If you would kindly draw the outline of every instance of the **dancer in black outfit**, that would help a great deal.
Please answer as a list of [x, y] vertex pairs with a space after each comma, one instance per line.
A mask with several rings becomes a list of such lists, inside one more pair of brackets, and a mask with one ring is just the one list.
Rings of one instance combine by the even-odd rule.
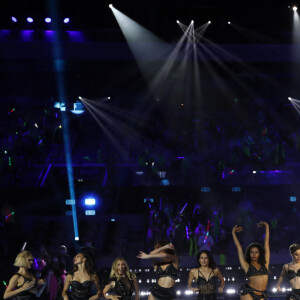
[[140, 251], [140, 254], [136, 257], [143, 259], [158, 258], [162, 259], [156, 263], [154, 267], [157, 277], [157, 282], [152, 286], [150, 290], [150, 294], [147, 300], [164, 299], [171, 300], [176, 299], [176, 293], [174, 288], [175, 284], [175, 281], [178, 277], [178, 258], [175, 253], [175, 249], [173, 245], [165, 241], [160, 241], [155, 244], [155, 249], [148, 254]]
[[[134, 291], [135, 293], [135, 300], [140, 300], [139, 291], [139, 287], [136, 276], [135, 274], [129, 271], [129, 267], [127, 263], [123, 257], [119, 257], [114, 260], [112, 266], [110, 276], [110, 280], [108, 284], [104, 287], [103, 292], [105, 298], [115, 300], [131, 300]], [[113, 288], [115, 295], [110, 295], [106, 293]]]
[[281, 291], [280, 285], [286, 275], [292, 288], [292, 291], [287, 295], [286, 300], [300, 300], [300, 245], [296, 244], [292, 244], [289, 248], [292, 259], [292, 262], [289, 263], [284, 265], [280, 276], [278, 280], [277, 287], [277, 291]]
[[[92, 259], [89, 254], [84, 252], [77, 254], [74, 259], [74, 268], [71, 274], [67, 275], [64, 286], [62, 294], [64, 300], [69, 300], [70, 297], [73, 300], [95, 300], [99, 298], [102, 293], [100, 287], [98, 276], [93, 271]], [[93, 296], [91, 294], [92, 284], [94, 283], [97, 290], [97, 294]], [[67, 292], [71, 286], [70, 294]]]
[[[197, 256], [197, 261], [200, 267], [191, 269], [189, 275], [188, 284], [188, 288], [194, 292], [198, 292], [197, 300], [217, 300], [216, 291], [222, 293], [225, 285], [224, 279], [220, 271], [216, 266], [213, 257], [210, 252], [206, 250], [202, 250]], [[193, 280], [196, 280], [197, 284], [197, 287], [192, 287]], [[219, 282], [220, 280], [220, 285], [218, 288]]]
[[30, 271], [34, 259], [32, 255], [29, 251], [21, 251], [17, 256], [15, 260], [14, 266], [19, 267], [18, 272], [12, 276], [6, 289], [3, 298], [7, 299], [11, 298], [15, 300], [32, 300], [41, 294], [44, 289], [45, 285], [44, 281], [41, 279], [37, 281], [33, 274]]
[[242, 248], [237, 238], [236, 233], [243, 231], [242, 227], [237, 227], [237, 225], [232, 229], [232, 233], [233, 239], [238, 251], [238, 255], [240, 263], [242, 268], [245, 272], [249, 280], [249, 284], [245, 284], [239, 289], [240, 299], [243, 300], [257, 300], [264, 299], [268, 298], [266, 291], [268, 280], [268, 270], [270, 258], [269, 237], [269, 225], [265, 222], [260, 221], [257, 225], [259, 227], [265, 227], [264, 247], [257, 243], [250, 244], [247, 249], [244, 257], [243, 253]]

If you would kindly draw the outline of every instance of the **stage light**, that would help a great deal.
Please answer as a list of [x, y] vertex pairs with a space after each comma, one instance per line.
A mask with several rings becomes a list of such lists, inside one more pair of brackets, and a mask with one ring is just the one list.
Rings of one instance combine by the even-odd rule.
[[75, 240], [78, 241], [79, 239], [79, 237], [77, 236], [75, 236]]
[[251, 173], [256, 174], [257, 172], [255, 170]]
[[113, 7], [113, 5], [111, 4], [109, 4], [109, 8], [112, 9]]
[[211, 21], [208, 21], [208, 24], [211, 24]]
[[107, 97], [108, 100], [112, 99], [110, 98], [112, 97]]
[[16, 23], [17, 22], [17, 18], [13, 16], [12, 15], [11, 20]]
[[85, 205], [91, 206], [96, 204], [96, 202], [95, 198], [86, 198], [85, 201]]
[[94, 210], [85, 210], [85, 215], [89, 216], [92, 215], [96, 215], [96, 211]]
[[75, 205], [76, 203], [74, 199], [67, 199], [65, 202], [66, 205]]
[[290, 202], [296, 202], [297, 200], [296, 196], [290, 196]]
[[73, 110], [70, 111], [74, 114], [78, 114], [76, 115], [84, 113], [84, 107], [83, 103], [79, 102], [77, 102], [73, 104]]
[[29, 17], [27, 17], [27, 22], [32, 23], [33, 22], [33, 18]]
[[228, 24], [231, 24], [230, 20], [229, 22], [228, 20]]
[[287, 97], [289, 98], [287, 99], [291, 101], [293, 99], [291, 97]]
[[210, 187], [201, 187], [201, 192], [210, 192]]
[[70, 19], [68, 18], [64, 18], [63, 22], [66, 24], [70, 22]]
[[241, 187], [235, 186], [236, 187], [232, 187], [232, 191], [235, 192], [240, 192], [241, 191]]
[[191, 22], [193, 25], [194, 21], [194, 20], [192, 20]]
[[297, 11], [297, 6], [293, 6], [292, 10], [293, 8], [293, 11]]
[[51, 23], [51, 21], [52, 21], [50, 17], [46, 17], [48, 18], [45, 18], [45, 22], [47, 23]]
[[178, 20], [175, 22], [178, 24], [181, 22]]

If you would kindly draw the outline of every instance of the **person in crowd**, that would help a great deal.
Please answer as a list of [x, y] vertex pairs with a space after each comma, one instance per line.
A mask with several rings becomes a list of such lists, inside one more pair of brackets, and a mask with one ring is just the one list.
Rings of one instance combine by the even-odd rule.
[[249, 282], [248, 284], [244, 284], [239, 290], [240, 298], [242, 300], [255, 300], [264, 299], [268, 297], [266, 291], [268, 280], [268, 270], [270, 258], [269, 235], [269, 227], [268, 223], [260, 221], [257, 225], [259, 227], [265, 227], [265, 231], [264, 246], [263, 246], [258, 243], [253, 243], [248, 246], [246, 250], [245, 257], [240, 243], [236, 235], [236, 233], [242, 232], [243, 228], [236, 225], [234, 227], [232, 230], [232, 234], [234, 242], [238, 252], [238, 257], [242, 268], [245, 272], [248, 278]]
[[[135, 300], [140, 300], [139, 287], [138, 282], [135, 274], [129, 271], [129, 267], [125, 259], [121, 257], [117, 257], [113, 262], [110, 274], [109, 283], [104, 287], [103, 292], [105, 298], [113, 300], [131, 300], [134, 292], [135, 294]], [[106, 294], [112, 289], [114, 290], [114, 294]]]
[[[202, 250], [197, 256], [198, 267], [191, 269], [189, 273], [188, 284], [188, 288], [194, 292], [198, 293], [197, 300], [216, 300], [217, 298], [216, 291], [222, 293], [225, 285], [224, 279], [219, 269], [217, 268], [212, 255], [208, 250]], [[197, 287], [192, 287], [193, 280], [195, 280], [197, 284]]]
[[64, 245], [60, 245], [59, 252], [59, 258], [60, 262], [64, 265], [64, 269], [68, 272], [72, 269], [72, 265], [73, 265], [71, 256], [68, 254], [67, 247]]
[[31, 270], [32, 265], [34, 260], [33, 255], [28, 251], [21, 251], [17, 256], [13, 265], [19, 268], [17, 272], [12, 276], [2, 298], [7, 299], [11, 298], [17, 300], [31, 300], [36, 298], [40, 296], [45, 286], [44, 280], [40, 279], [37, 281]]
[[64, 264], [60, 261], [59, 255], [54, 255], [52, 259], [52, 261], [48, 269], [47, 282], [47, 287], [48, 287], [47, 291], [47, 295], [49, 300], [56, 300], [61, 299], [61, 296], [64, 283], [66, 277], [65, 274]]
[[[90, 256], [87, 251], [80, 251], [74, 258], [74, 267], [72, 272], [67, 275], [62, 293], [63, 299], [65, 300], [69, 300], [69, 298], [73, 300], [95, 300], [99, 298], [102, 294], [100, 286], [99, 279], [93, 268], [92, 260]], [[97, 290], [97, 294], [92, 296], [92, 288], [93, 282]]]
[[289, 248], [292, 259], [293, 260], [289, 263], [284, 265], [281, 273], [277, 283], [277, 290], [281, 292], [281, 288], [280, 286], [285, 276], [287, 276], [287, 277], [292, 288], [292, 291], [287, 295], [286, 300], [300, 300], [300, 245], [298, 244], [292, 244]]
[[147, 300], [163, 299], [167, 299], [169, 300], [176, 299], [176, 293], [174, 288], [175, 284], [175, 281], [178, 277], [178, 266], [179, 260], [176, 254], [174, 246], [166, 241], [160, 241], [155, 244], [154, 250], [147, 254], [141, 251], [137, 257], [143, 259], [149, 259], [153, 258], [160, 259], [155, 263], [154, 267], [157, 276], [157, 280], [155, 284], [150, 288], [150, 294]]
[[215, 245], [214, 240], [210, 233], [206, 231], [204, 226], [200, 227], [199, 228], [200, 232], [201, 232], [198, 238], [198, 247], [200, 253], [203, 250], [211, 251], [213, 246]]

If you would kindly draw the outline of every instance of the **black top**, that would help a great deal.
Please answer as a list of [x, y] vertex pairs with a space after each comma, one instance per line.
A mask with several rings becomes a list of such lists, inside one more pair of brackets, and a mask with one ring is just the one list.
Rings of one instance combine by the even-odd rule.
[[199, 268], [198, 271], [197, 286], [199, 289], [199, 293], [202, 294], [214, 294], [216, 291], [218, 284], [218, 278], [217, 278], [212, 269], [207, 280], [200, 270]]
[[[36, 298], [36, 295], [34, 293], [30, 292], [31, 289], [24, 291], [18, 294], [11, 299], [18, 300], [32, 300]], [[26, 283], [32, 281], [32, 279], [26, 277], [19, 273], [15, 273], [19, 276], [23, 277], [24, 281], [18, 288], [20, 288]]]
[[258, 276], [264, 275], [268, 275], [268, 271], [266, 267], [264, 266], [266, 265], [261, 266], [260, 269], [256, 269], [253, 265], [250, 264], [248, 270], [246, 274], [247, 277]]
[[158, 266], [156, 270], [157, 279], [161, 278], [162, 277], [168, 277], [166, 276], [173, 278], [175, 281], [178, 277], [178, 271], [173, 264], [174, 263], [170, 263], [166, 268], [164, 271], [161, 267], [162, 266]]
[[92, 283], [90, 280], [85, 281], [81, 283], [81, 282], [74, 280], [72, 280], [70, 286], [71, 289], [70, 294], [70, 298], [74, 300], [87, 300], [91, 297], [91, 293]]
[[289, 269], [288, 268], [287, 274], [288, 280], [291, 280], [297, 277], [300, 277], [300, 269], [299, 269], [296, 271]]
[[124, 276], [126, 277], [120, 277], [118, 280], [116, 277], [112, 277], [111, 280], [114, 281], [115, 281], [115, 285], [114, 290], [115, 290], [115, 294], [121, 297], [118, 299], [124, 300], [131, 299], [132, 295], [134, 291], [134, 287], [133, 280], [128, 278], [128, 276]]

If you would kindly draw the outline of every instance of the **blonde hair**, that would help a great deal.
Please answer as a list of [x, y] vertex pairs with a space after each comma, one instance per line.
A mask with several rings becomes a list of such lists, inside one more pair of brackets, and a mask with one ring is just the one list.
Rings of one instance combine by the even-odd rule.
[[117, 257], [113, 262], [110, 274], [110, 278], [115, 277], [119, 280], [121, 276], [118, 274], [117, 269], [117, 265], [118, 261], [123, 261], [125, 265], [126, 269], [125, 272], [128, 278], [131, 280], [134, 278], [136, 278], [136, 276], [135, 274], [130, 272], [129, 269], [128, 263], [126, 261], [123, 257]]
[[28, 265], [27, 261], [25, 260], [32, 258], [33, 260], [33, 254], [32, 256], [31, 252], [27, 251], [23, 251], [19, 253], [16, 258], [14, 264], [14, 266], [19, 267], [27, 267]]

